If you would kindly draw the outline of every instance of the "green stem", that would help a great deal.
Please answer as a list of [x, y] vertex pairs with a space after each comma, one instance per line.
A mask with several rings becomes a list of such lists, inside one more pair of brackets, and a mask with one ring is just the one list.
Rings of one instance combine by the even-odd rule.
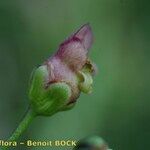
[[18, 140], [18, 139], [21, 135], [27, 128], [32, 121], [36, 115], [30, 108], [25, 115], [23, 119], [20, 123], [18, 127], [11, 136], [8, 140], [10, 141], [14, 141]]
[[[34, 112], [30, 109], [29, 108], [25, 115], [23, 119], [20, 123], [18, 127], [17, 128], [10, 137], [7, 141], [17, 141], [19, 138], [27, 128], [32, 121], [35, 117], [36, 116], [35, 112]], [[8, 147], [3, 147], [2, 150], [6, 150], [10, 148]]]

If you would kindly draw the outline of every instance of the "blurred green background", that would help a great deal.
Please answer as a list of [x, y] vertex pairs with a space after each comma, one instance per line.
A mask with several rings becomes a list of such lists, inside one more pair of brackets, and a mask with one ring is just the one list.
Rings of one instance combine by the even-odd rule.
[[[97, 64], [99, 70], [97, 75], [94, 80], [95, 82], [92, 95], [81, 95], [76, 106], [73, 110], [57, 114], [51, 117], [37, 117], [21, 139], [23, 140], [28, 139], [51, 140], [71, 139], [78, 140], [86, 136], [95, 134], [103, 137], [109, 144], [113, 150], [134, 150], [149, 149], [150, 145], [150, 86], [150, 43], [150, 2], [147, 0], [11, 0], [0, 0], [0, 139], [6, 139], [15, 128], [22, 117], [28, 106], [28, 97], [27, 92], [29, 76], [33, 68], [37, 65], [41, 63], [51, 55], [57, 48], [59, 43], [79, 27], [85, 23], [90, 22], [94, 32], [95, 40], [90, 55], [91, 59]], [[50, 149], [60, 149], [65, 150], [71, 148], [53, 148]], [[21, 147], [17, 149], [28, 149], [25, 147]], [[33, 150], [42, 148], [32, 148]]]

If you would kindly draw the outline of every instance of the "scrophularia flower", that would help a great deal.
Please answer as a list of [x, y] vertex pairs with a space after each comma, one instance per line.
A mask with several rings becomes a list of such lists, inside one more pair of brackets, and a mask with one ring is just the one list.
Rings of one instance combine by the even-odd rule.
[[93, 81], [92, 77], [94, 73], [95, 69], [93, 64], [88, 57], [89, 50], [92, 44], [93, 36], [91, 28], [89, 24], [87, 24], [82, 26], [79, 30], [72, 35], [61, 44], [60, 45], [56, 53], [45, 61], [42, 65], [37, 68], [33, 73], [30, 86], [29, 95], [31, 102], [31, 106], [36, 113], [40, 115], [51, 115], [59, 111], [66, 110], [72, 108], [77, 100], [81, 92], [90, 93], [92, 89], [92, 85]]
[[[60, 45], [56, 53], [48, 59], [42, 64], [33, 71], [30, 82], [29, 92], [30, 106], [23, 119], [17, 128], [12, 134], [8, 140], [9, 141], [16, 141], [26, 129], [35, 117], [39, 115], [50, 116], [60, 111], [71, 109], [75, 104], [81, 92], [90, 93], [92, 89], [92, 85], [93, 81], [92, 77], [95, 70], [93, 63], [89, 60], [88, 55], [89, 50], [91, 46], [93, 38], [91, 27], [87, 24], [80, 28], [77, 32], [72, 35], [61, 44]], [[7, 149], [7, 147], [6, 147], [2, 149]]]

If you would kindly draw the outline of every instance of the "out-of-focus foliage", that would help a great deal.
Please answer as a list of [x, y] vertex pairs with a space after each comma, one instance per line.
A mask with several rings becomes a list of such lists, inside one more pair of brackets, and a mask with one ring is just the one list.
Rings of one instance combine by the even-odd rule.
[[[149, 81], [150, 73], [149, 67], [150, 65], [150, 46], [149, 42], [150, 26], [150, 3], [146, 0], [141, 1], [139, 0], [11, 0], [1, 0], [0, 3], [0, 138], [7, 138], [12, 130], [15, 128], [28, 106], [28, 101], [27, 92], [29, 75], [34, 67], [41, 63], [53, 53], [57, 49], [58, 45], [64, 38], [81, 25], [90, 21], [95, 37], [95, 41], [91, 53], [91, 57], [97, 65], [99, 70], [95, 80], [94, 89], [91, 95], [82, 95], [75, 108], [68, 112], [59, 113], [50, 118], [39, 117], [33, 123], [22, 138], [22, 140], [29, 139], [49, 140], [74, 139], [78, 140], [88, 135], [97, 134], [103, 137], [108, 142], [112, 149], [121, 150], [134, 150], [149, 149], [150, 130], [149, 132], [150, 122], [149, 120], [150, 116], [150, 94], [149, 89], [150, 79]], [[71, 149], [69, 148], [53, 148], [51, 149]], [[32, 148], [33, 150], [42, 148]]]

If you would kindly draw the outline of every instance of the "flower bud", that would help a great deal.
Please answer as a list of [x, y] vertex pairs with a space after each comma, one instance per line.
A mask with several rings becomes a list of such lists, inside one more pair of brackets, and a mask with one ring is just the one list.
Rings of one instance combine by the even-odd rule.
[[33, 72], [31, 81], [30, 86], [29, 95], [31, 102], [31, 106], [37, 114], [42, 115], [51, 115], [59, 111], [67, 110], [72, 108], [77, 100], [81, 92], [88, 93], [92, 92], [93, 74], [95, 70], [94, 66], [88, 58], [88, 51], [91, 46], [93, 37], [91, 27], [87, 24], [80, 28], [77, 32], [72, 35], [60, 45], [58, 51], [51, 57], [47, 60]]
[[93, 137], [88, 137], [83, 139], [79, 141], [74, 149], [75, 150], [112, 150], [110, 149], [109, 149], [107, 144], [101, 137], [97, 136], [91, 136]]

